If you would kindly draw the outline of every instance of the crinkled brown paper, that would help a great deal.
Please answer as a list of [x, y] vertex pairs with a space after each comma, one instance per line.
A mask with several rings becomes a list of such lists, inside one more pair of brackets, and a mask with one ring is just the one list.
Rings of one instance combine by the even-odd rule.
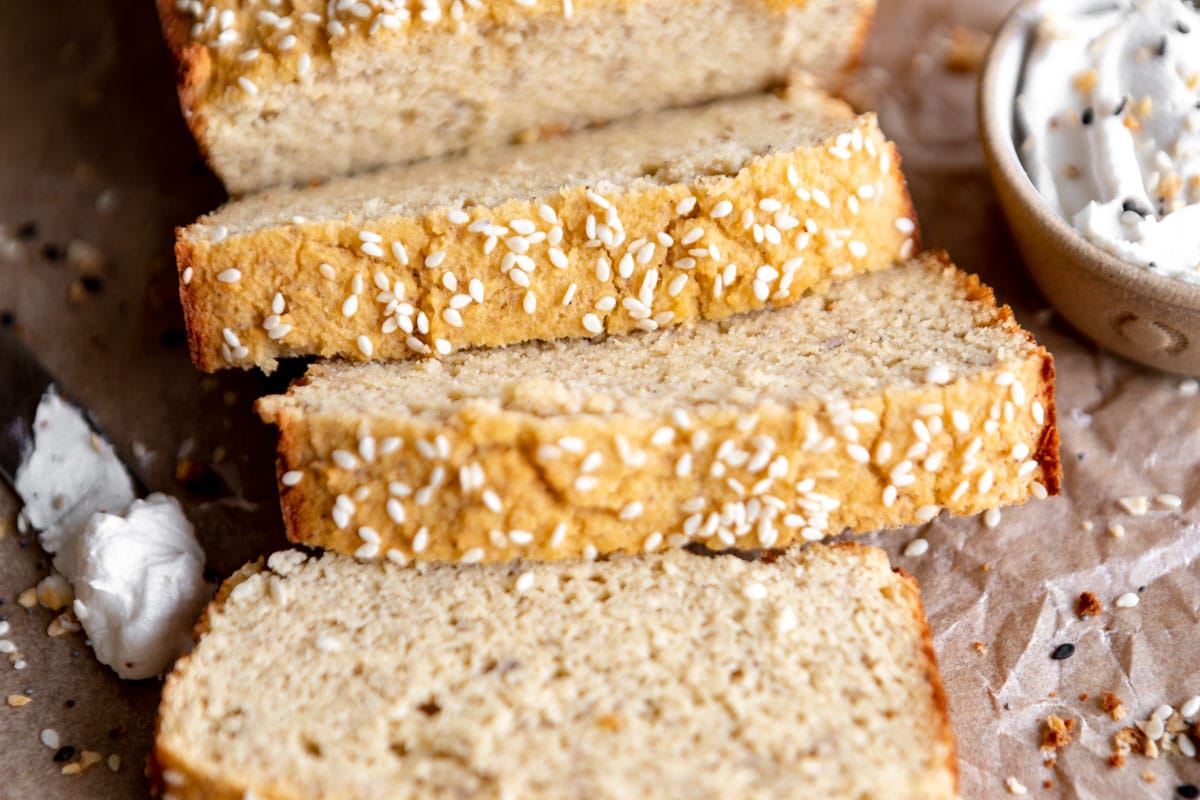
[[[1165, 701], [1177, 706], [1200, 689], [1200, 572], [1195, 561], [1200, 550], [1200, 397], [1182, 397], [1179, 378], [1147, 372], [1103, 354], [1048, 315], [1022, 270], [985, 174], [974, 132], [973, 31], [992, 31], [1011, 2], [882, 0], [855, 97], [878, 107], [885, 128], [900, 146], [928, 243], [948, 248], [961, 266], [981, 273], [1057, 358], [1065, 496], [1004, 511], [999, 526], [989, 530], [978, 520], [937, 520], [923, 528], [870, 537], [920, 580], [934, 632], [959, 743], [964, 798], [1007, 797], [1006, 778], [1015, 777], [1037, 798], [1169, 798], [1183, 782], [1200, 783], [1200, 763], [1175, 755], [1150, 760], [1134, 754], [1120, 771], [1106, 765], [1112, 735], [1121, 727], [1098, 708], [1097, 694], [1110, 690], [1125, 700], [1131, 724]], [[212, 566], [220, 574], [283, 544], [274, 492], [271, 433], [250, 414], [252, 398], [283, 383], [251, 375], [200, 376], [190, 368], [182, 343], [171, 255], [172, 229], [219, 203], [220, 189], [199, 163], [175, 104], [172, 75], [149, 0], [102, 0], [67, 4], [7, 3], [0, 12], [0, 283], [0, 310], [13, 311], [23, 336], [95, 415], [150, 486], [181, 494], [198, 526]], [[80, 634], [47, 637], [50, 612], [20, 608], [15, 597], [43, 575], [48, 562], [33, 540], [10, 531], [0, 542], [0, 610], [27, 665], [21, 672], [0, 661], [0, 699], [30, 691], [34, 701], [20, 708], [0, 704], [0, 798], [144, 797], [142, 769], [151, 740], [159, 683], [124, 684], [94, 661]], [[54, 728], [64, 745], [122, 757], [119, 772], [100, 763], [80, 775], [63, 775], [53, 752], [38, 741], [42, 728]], [[1043, 720], [1050, 714], [1077, 721], [1075, 739], [1048, 768], [1038, 750]], [[79, 283], [87, 259], [55, 259], [73, 239], [98, 245], [108, 261], [90, 289]], [[1184, 508], [1131, 516], [1116, 504], [1120, 496], [1180, 495]], [[185, 489], [174, 476], [180, 450], [216, 471]], [[1075, 600], [1084, 590], [1095, 593], [1106, 609], [1096, 618], [1079, 620]], [[920, 534], [930, 542], [925, 556], [902, 556], [902, 547]], [[31, 241], [12, 243], [17, 227], [32, 220], [39, 229]], [[1136, 609], [1116, 609], [1113, 600], [1131, 590], [1142, 598]], [[1056, 662], [1049, 654], [1065, 641], [1077, 646], [1074, 657]], [[0, 493], [0, 517], [11, 522], [18, 504]], [[1106, 533], [1115, 522], [1127, 530], [1122, 539]]]

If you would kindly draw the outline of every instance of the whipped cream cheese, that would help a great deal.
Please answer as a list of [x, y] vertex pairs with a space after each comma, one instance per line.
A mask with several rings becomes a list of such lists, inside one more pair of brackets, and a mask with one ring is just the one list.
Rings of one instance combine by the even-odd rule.
[[39, 531], [42, 547], [54, 556], [54, 567], [74, 586], [74, 609], [99, 659], [126, 680], [150, 677], [168, 670], [176, 658], [191, 646], [190, 630], [212, 590], [203, 580], [205, 556], [178, 501], [160, 494], [136, 501], [132, 480], [110, 444], [91, 430], [80, 411], [51, 391], [41, 398], [35, 417], [33, 442], [25, 454], [15, 480], [15, 489], [24, 502], [23, 515]]
[[1169, 277], [1200, 284], [1200, 13], [1190, 0], [1119, 0], [1111, 2], [1065, 4], [1064, 11], [1054, 8], [1039, 20], [1016, 103], [1021, 158], [1031, 179], [1047, 202], [1097, 246], [1128, 262]]

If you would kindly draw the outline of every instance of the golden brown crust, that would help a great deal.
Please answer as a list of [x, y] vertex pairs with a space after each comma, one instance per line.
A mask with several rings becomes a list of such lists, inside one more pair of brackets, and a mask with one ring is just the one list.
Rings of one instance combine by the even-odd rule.
[[190, 24], [175, 10], [173, 0], [156, 0], [162, 33], [176, 64], [177, 88], [182, 114], [206, 162], [215, 168], [207, 142], [207, 125], [202, 105], [213, 70], [212, 58], [207, 47], [191, 41], [189, 32]]
[[938, 740], [945, 752], [944, 770], [952, 776], [954, 793], [958, 792], [960, 777], [957, 759], [956, 740], [950, 719], [948, 699], [939, 668], [931, 630], [921, 597], [921, 591], [918, 581], [901, 567], [893, 570], [899, 575], [901, 588], [905, 600], [912, 613], [914, 627], [918, 629], [921, 642], [922, 659], [925, 664], [925, 675], [930, 686], [938, 724]]
[[212, 350], [206, 344], [212, 336], [212, 322], [210, 309], [198, 301], [188, 279], [193, 271], [194, 256], [192, 246], [181, 236], [182, 228], [176, 228], [175, 252], [179, 282], [179, 296], [187, 334], [189, 353], [194, 366], [201, 371], [212, 372], [219, 366], [213, 363]]

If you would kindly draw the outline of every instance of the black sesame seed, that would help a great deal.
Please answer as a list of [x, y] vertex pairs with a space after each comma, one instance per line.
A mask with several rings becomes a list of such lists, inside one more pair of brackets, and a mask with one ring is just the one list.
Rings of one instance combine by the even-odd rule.
[[1156, 55], [1159, 57], [1163, 57], [1166, 55], [1168, 47], [1168, 40], [1165, 34], [1161, 39], [1158, 46], [1155, 51]]
[[1185, 23], [1181, 21], [1176, 23], [1176, 30], [1180, 33], [1185, 35], [1190, 34], [1191, 30], [1189, 26]]
[[1074, 654], [1076, 649], [1074, 644], [1070, 643], [1063, 643], [1056, 647], [1051, 656], [1052, 659], [1057, 660], [1065, 660], [1071, 658]]
[[103, 290], [103, 282], [101, 278], [91, 275], [85, 275], [80, 278], [80, 281], [85, 290], [92, 294], [97, 294]]
[[71, 709], [75, 707], [76, 703], [75, 699], [67, 699], [64, 703], [64, 708]]
[[53, 757], [53, 760], [60, 763], [72, 759], [76, 753], [76, 749], [72, 746], [68, 745], [60, 748], [56, 751]]
[[0, 311], [0, 327], [4, 327], [7, 328], [12, 326], [15, 320], [15, 316], [13, 312], [9, 310]]
[[1085, 125], [1091, 125], [1094, 120], [1094, 109], [1089, 106], [1082, 111], [1081, 116], [1081, 122]]
[[1118, 116], [1122, 114], [1128, 102], [1128, 96], [1123, 96], [1119, 103], [1114, 110], [1113, 113], [1114, 116]]
[[1135, 198], [1128, 198], [1121, 203], [1123, 211], [1134, 213], [1143, 218], [1149, 216], [1152, 212], [1143, 206]]
[[1196, 798], [1200, 798], [1200, 788], [1192, 784], [1184, 784], [1177, 787], [1176, 794], [1181, 797], [1189, 800], [1193, 800]]
[[32, 221], [28, 221], [20, 225], [17, 229], [18, 238], [24, 241], [28, 241], [37, 238], [38, 234], [38, 226], [36, 222]]
[[55, 244], [51, 243], [45, 243], [41, 250], [43, 257], [50, 261], [55, 262], [61, 261], [65, 258], [65, 254], [62, 248]]

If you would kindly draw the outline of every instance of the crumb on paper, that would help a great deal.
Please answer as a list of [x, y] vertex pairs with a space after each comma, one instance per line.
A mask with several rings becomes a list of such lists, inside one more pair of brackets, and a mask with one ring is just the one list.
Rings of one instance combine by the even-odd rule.
[[1149, 507], [1149, 502], [1147, 496], [1126, 496], [1118, 499], [1117, 503], [1119, 507], [1128, 513], [1134, 516], [1143, 516], [1148, 513]]
[[1102, 604], [1094, 593], [1090, 592], [1082, 592], [1077, 600], [1076, 607], [1076, 612], [1080, 619], [1085, 619], [1099, 615], [1103, 610]]
[[19, 708], [27, 705], [32, 702], [32, 698], [29, 696], [21, 694], [9, 694], [6, 699], [7, 703], [10, 707]]
[[1072, 730], [1077, 722], [1073, 719], [1064, 720], [1056, 715], [1049, 715], [1045, 718], [1041, 745], [1041, 749], [1045, 751], [1054, 751], [1061, 750], [1073, 740]]
[[946, 70], [953, 73], [966, 74], [977, 72], [983, 63], [991, 40], [990, 36], [983, 32], [962, 26], [956, 25], [950, 31], [947, 37], [943, 64]]
[[1152, 784], [1156, 782], [1157, 778], [1155, 774], [1148, 771], [1143, 771], [1140, 776], [1141, 780], [1147, 783]]
[[1005, 784], [1010, 795], [1026, 795], [1028, 792], [1027, 788], [1015, 777], [1011, 776], [1006, 779]]
[[1110, 525], [1107, 532], [1113, 538], [1119, 539], [1124, 537], [1126, 533], [1125, 527], [1119, 523], [1115, 523]]
[[1113, 693], [1105, 691], [1102, 691], [1099, 696], [1099, 705], [1102, 710], [1110, 715], [1114, 721], [1121, 721], [1126, 715], [1126, 710], [1123, 702], [1120, 697]]
[[33, 609], [38, 603], [37, 587], [30, 587], [19, 594], [17, 598], [17, 604], [26, 609]]
[[976, 641], [972, 643], [972, 647], [978, 652], [982, 654], [986, 654], [988, 650], [988, 646], [984, 643], [980, 641]]

